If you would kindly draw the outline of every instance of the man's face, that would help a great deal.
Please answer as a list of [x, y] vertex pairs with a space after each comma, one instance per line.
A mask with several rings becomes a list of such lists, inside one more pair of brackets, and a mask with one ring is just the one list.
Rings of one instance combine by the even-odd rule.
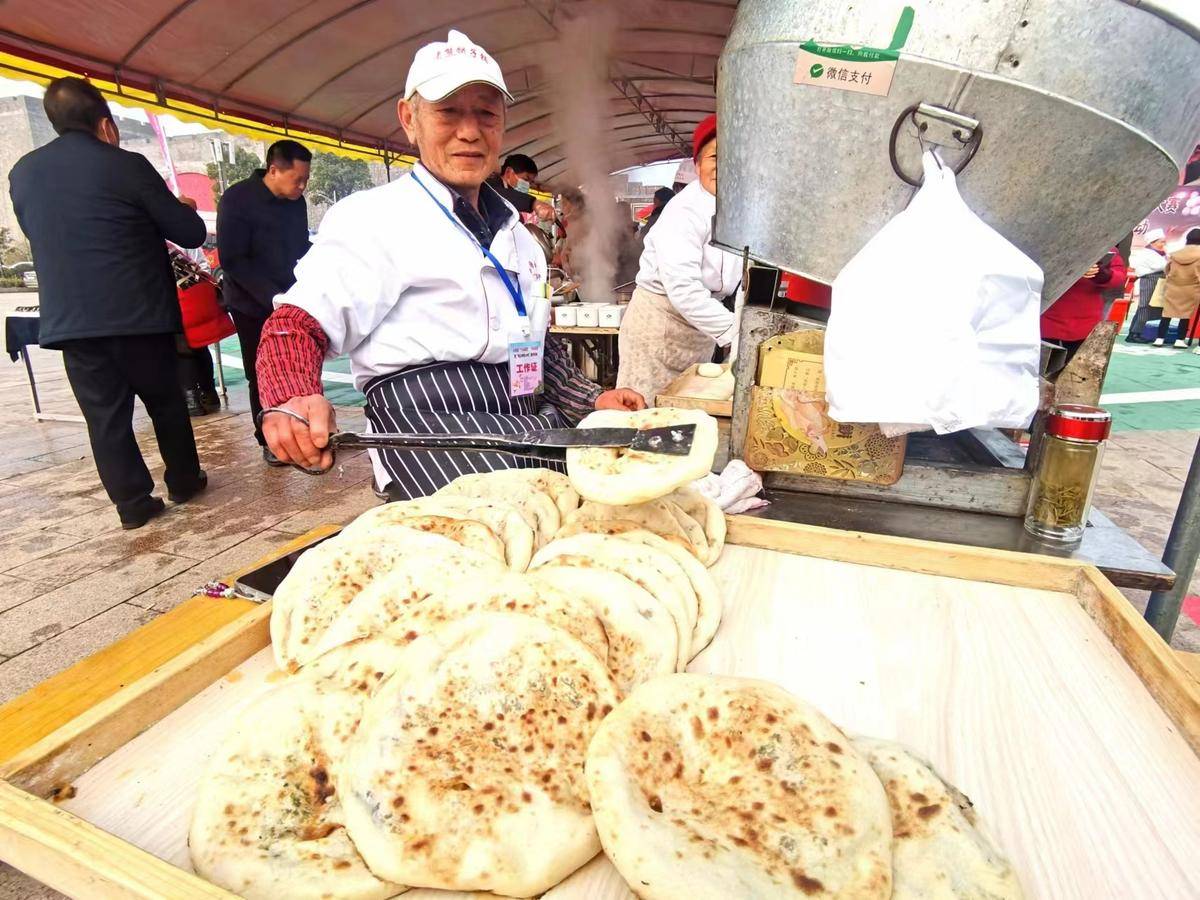
[[299, 199], [304, 193], [309, 179], [311, 163], [299, 160], [295, 160], [290, 167], [285, 169], [273, 164], [268, 168], [266, 179], [269, 188], [275, 196], [289, 200]]
[[715, 137], [704, 146], [696, 163], [698, 177], [704, 189], [715, 196], [717, 192], [717, 139]]
[[532, 184], [535, 180], [536, 176], [531, 173], [525, 172], [519, 172], [511, 167], [507, 167], [502, 174], [502, 181], [509, 189], [516, 189], [519, 182], [525, 182], [527, 186]]
[[497, 167], [504, 131], [505, 108], [501, 92], [491, 85], [474, 84], [465, 86], [442, 100], [434, 102], [415, 96], [412, 101], [400, 101], [399, 108], [400, 121], [409, 140], [418, 147], [422, 163], [442, 182], [458, 190], [475, 191]]

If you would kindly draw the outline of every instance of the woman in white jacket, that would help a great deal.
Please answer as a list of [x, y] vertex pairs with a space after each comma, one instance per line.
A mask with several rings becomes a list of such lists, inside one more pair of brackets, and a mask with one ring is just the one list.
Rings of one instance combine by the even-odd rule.
[[652, 406], [657, 394], [692, 364], [710, 361], [717, 346], [729, 347], [736, 333], [736, 317], [722, 302], [736, 292], [741, 280], [742, 263], [738, 256], [711, 245], [717, 174], [717, 116], [711, 115], [697, 125], [693, 138], [693, 155], [699, 178], [681, 191], [666, 206], [653, 230], [646, 235], [635, 291], [620, 327], [618, 386], [638, 390]]

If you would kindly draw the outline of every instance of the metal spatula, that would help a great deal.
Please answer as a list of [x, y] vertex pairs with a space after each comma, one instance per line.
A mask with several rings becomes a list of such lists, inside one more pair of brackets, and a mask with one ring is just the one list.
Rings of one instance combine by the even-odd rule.
[[[379, 449], [481, 451], [498, 452], [552, 461], [564, 461], [568, 448], [620, 448], [648, 453], [681, 456], [690, 452], [694, 439], [695, 425], [687, 424], [642, 430], [633, 428], [600, 428], [548, 429], [508, 435], [481, 433], [451, 434], [372, 433], [337, 432], [330, 437], [328, 447], [336, 453], [340, 449]], [[304, 469], [311, 474], [320, 474], [317, 470]]]
[[694, 437], [695, 426], [691, 424], [644, 430], [625, 428], [550, 429], [507, 435], [480, 433], [456, 434], [358, 433], [338, 432], [330, 437], [331, 448], [354, 448], [481, 451], [490, 451], [562, 461], [568, 448], [623, 448], [636, 451], [669, 455], [685, 455], [690, 451]]

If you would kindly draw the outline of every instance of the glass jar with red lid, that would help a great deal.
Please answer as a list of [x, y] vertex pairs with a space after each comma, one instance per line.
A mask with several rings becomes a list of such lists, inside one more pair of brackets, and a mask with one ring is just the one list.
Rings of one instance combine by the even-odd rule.
[[1111, 430], [1111, 416], [1105, 409], [1084, 405], [1064, 404], [1052, 408], [1047, 420], [1045, 437], [1031, 487], [1025, 520], [1025, 529], [1042, 540], [1075, 544], [1083, 538], [1105, 442]]

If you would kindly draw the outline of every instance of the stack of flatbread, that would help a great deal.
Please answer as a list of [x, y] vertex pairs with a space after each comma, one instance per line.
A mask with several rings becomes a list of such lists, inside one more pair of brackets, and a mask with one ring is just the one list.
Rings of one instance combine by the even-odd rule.
[[547, 892], [603, 849], [638, 897], [691, 899], [775, 896], [1005, 898], [1020, 896], [1012, 870], [977, 828], [969, 802], [906, 749], [879, 741], [851, 741], [817, 711], [771, 684], [680, 673], [719, 630], [724, 601], [711, 572], [725, 542], [725, 514], [687, 484], [711, 467], [716, 432], [703, 412], [656, 410], [591, 416], [584, 424], [649, 427], [693, 421], [698, 435], [691, 456], [647, 459], [611, 451], [572, 451], [568, 476], [541, 468], [466, 475], [429, 497], [377, 507], [302, 556], [275, 594], [270, 625], [275, 662], [291, 676], [245, 711], [203, 777], [188, 841], [197, 872], [246, 898], [387, 898], [414, 886], [527, 898]]
[[204, 876], [247, 897], [388, 897], [410, 885], [528, 897], [547, 890], [600, 851], [582, 766], [591, 735], [626, 692], [658, 675], [679, 671], [710, 642], [720, 622], [722, 599], [708, 567], [718, 560], [724, 540], [724, 516], [714, 504], [685, 487], [650, 501], [613, 508], [583, 500], [565, 475], [541, 468], [463, 476], [433, 496], [374, 508], [301, 557], [275, 594], [270, 627], [276, 663], [294, 676], [246, 711], [206, 774], [189, 837], [193, 862]]

